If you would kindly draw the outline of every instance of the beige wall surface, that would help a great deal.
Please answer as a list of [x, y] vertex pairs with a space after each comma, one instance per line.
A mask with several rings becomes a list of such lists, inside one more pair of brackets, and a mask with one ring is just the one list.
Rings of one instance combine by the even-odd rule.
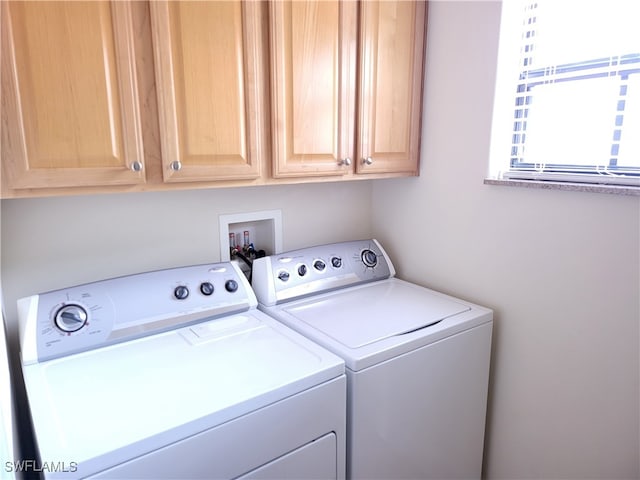
[[2, 241], [1, 262], [2, 284], [10, 335], [15, 343], [17, 323], [15, 302], [18, 297], [111, 277], [185, 265], [220, 261], [219, 215], [280, 209], [282, 213], [283, 249], [288, 250], [315, 244], [370, 237], [370, 181], [356, 182], [185, 191], [137, 193], [70, 197], [2, 200]]
[[391, 255], [400, 277], [483, 304], [496, 310], [484, 476], [497, 479], [539, 478], [543, 479], [640, 478], [639, 412], [640, 356], [640, 197], [514, 188], [482, 184], [487, 171], [500, 9], [499, 2], [434, 2], [430, 4], [428, 32], [421, 177], [413, 179], [373, 182], [373, 231]]

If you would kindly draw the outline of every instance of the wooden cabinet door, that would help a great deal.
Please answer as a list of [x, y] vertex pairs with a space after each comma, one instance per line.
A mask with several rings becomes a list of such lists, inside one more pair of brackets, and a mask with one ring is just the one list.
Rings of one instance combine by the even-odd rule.
[[276, 1], [270, 2], [270, 34], [272, 81], [273, 176], [280, 177], [345, 174], [352, 171], [355, 112], [356, 36], [357, 4], [352, 1]]
[[2, 167], [6, 185], [14, 189], [73, 186], [135, 184], [145, 182], [142, 139], [135, 71], [130, 4], [124, 2], [64, 1], [37, 2], [3, 1], [1, 6], [2, 22], [2, 149]]
[[418, 173], [422, 100], [422, 88], [426, 11], [426, 2], [422, 1], [362, 1], [360, 15], [360, 50], [358, 159], [356, 169], [358, 173]]
[[265, 43], [262, 34], [262, 2], [218, 1], [151, 1], [150, 6], [156, 69], [156, 79], [164, 182], [245, 179], [258, 178], [261, 173], [261, 165], [267, 153], [266, 87], [264, 75]]

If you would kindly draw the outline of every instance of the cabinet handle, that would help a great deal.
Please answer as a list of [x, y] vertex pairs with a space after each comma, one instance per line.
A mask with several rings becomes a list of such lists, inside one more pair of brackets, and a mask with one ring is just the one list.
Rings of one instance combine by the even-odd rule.
[[173, 161], [170, 166], [171, 169], [176, 172], [181, 170], [182, 166], [181, 162], [177, 160], [175, 161]]
[[139, 172], [142, 171], [143, 167], [143, 166], [142, 162], [138, 161], [133, 161], [130, 166], [131, 170], [135, 172]]
[[373, 164], [373, 160], [372, 157], [365, 157], [367, 158], [363, 158], [362, 163], [365, 165], [371, 165]]
[[337, 163], [341, 166], [349, 166], [353, 163], [352, 162], [350, 158], [346, 158], [341, 160]]

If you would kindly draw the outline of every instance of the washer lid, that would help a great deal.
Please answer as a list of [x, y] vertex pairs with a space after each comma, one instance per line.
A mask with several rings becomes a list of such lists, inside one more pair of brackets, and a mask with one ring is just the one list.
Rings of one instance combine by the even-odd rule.
[[370, 284], [362, 288], [331, 294], [283, 308], [286, 312], [349, 348], [356, 349], [392, 337], [412, 332], [437, 323], [446, 318], [471, 310], [470, 306], [450, 300], [421, 288], [411, 288], [407, 283], [393, 282], [381, 282], [374, 284]]

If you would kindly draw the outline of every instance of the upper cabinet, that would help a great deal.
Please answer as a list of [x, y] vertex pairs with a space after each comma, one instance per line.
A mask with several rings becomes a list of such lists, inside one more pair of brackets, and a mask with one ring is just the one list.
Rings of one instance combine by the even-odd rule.
[[270, 3], [270, 29], [273, 136], [273, 176], [278, 177], [361, 173], [384, 174], [391, 173], [418, 174], [423, 65], [426, 16], [426, 3], [421, 1], [297, 1], [289, 2], [275, 1]]
[[1, 197], [11, 197], [203, 187], [257, 185], [418, 175], [427, 2], [399, 0], [337, 0], [105, 1], [0, 1], [1, 51]]
[[352, 1], [276, 1], [270, 2], [270, 33], [272, 89], [273, 173], [275, 177], [343, 174], [349, 172], [353, 156], [355, 113], [356, 46], [357, 34], [357, 3]]
[[150, 1], [162, 159], [163, 178], [165, 182], [228, 180], [235, 179], [255, 179], [261, 175], [261, 164], [268, 156], [266, 113], [267, 102], [265, 93], [268, 83], [265, 77], [262, 2], [198, 1]]
[[145, 182], [143, 146], [138, 105], [130, 5], [124, 2], [3, 2], [1, 6], [2, 97], [2, 166], [4, 181], [15, 189], [75, 186], [139, 184]]
[[422, 86], [426, 14], [426, 3], [422, 1], [363, 1], [360, 5], [360, 56], [358, 114], [358, 148], [356, 169], [358, 173], [402, 173], [418, 174], [422, 101]]

